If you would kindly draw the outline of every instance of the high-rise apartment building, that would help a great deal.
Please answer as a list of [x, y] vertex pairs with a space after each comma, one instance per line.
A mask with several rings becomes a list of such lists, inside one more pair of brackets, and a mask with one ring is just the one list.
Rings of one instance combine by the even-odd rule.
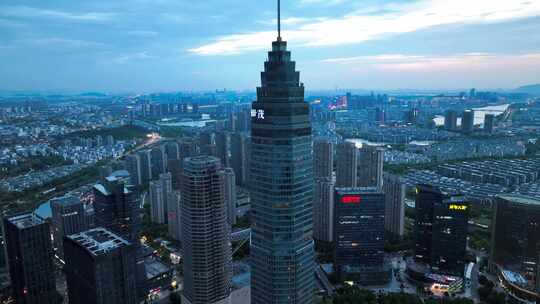
[[53, 261], [53, 251], [50, 236], [50, 229], [49, 224], [35, 214], [30, 213], [26, 214], [4, 218], [4, 228], [9, 270], [13, 295], [17, 304], [59, 304], [59, 299], [55, 284], [55, 271]]
[[230, 133], [225, 131], [220, 131], [215, 134], [215, 138], [216, 148], [217, 157], [220, 158], [224, 167], [229, 167], [230, 163]]
[[231, 266], [232, 260], [230, 242], [230, 226], [227, 220], [227, 208], [223, 191], [223, 181], [221, 161], [217, 158], [208, 156], [199, 156], [185, 159], [181, 190], [182, 194], [181, 224], [182, 228], [182, 241], [184, 257], [184, 286], [182, 303], [194, 304], [228, 303], [230, 299], [232, 270]]
[[165, 218], [166, 204], [164, 196], [164, 191], [162, 187], [162, 184], [160, 180], [155, 180], [150, 182], [149, 190], [150, 212], [150, 218], [153, 223], [162, 224], [166, 222]]
[[474, 126], [475, 112], [472, 110], [465, 110], [463, 113], [462, 121], [461, 126], [462, 132], [467, 133], [472, 133], [474, 130]]
[[484, 132], [488, 133], [492, 133], [493, 131], [494, 126], [495, 122], [495, 115], [491, 114], [487, 114], [485, 115], [484, 124]]
[[139, 155], [137, 154], [127, 155], [124, 161], [124, 165], [125, 169], [129, 172], [130, 176], [130, 181], [132, 185], [137, 186], [142, 185], [141, 160]]
[[160, 174], [162, 174], [166, 172], [166, 157], [165, 152], [163, 147], [159, 146], [154, 148], [150, 151], [151, 161], [151, 176], [153, 180], [155, 180], [159, 179]]
[[377, 187], [367, 188], [336, 188], [334, 203], [335, 208], [334, 219], [334, 262], [336, 274], [341, 281], [350, 281], [362, 285], [381, 285], [387, 283], [390, 279], [391, 271], [384, 259], [384, 247], [385, 237], [384, 224], [385, 202], [384, 194]]
[[236, 205], [237, 201], [236, 196], [236, 183], [234, 170], [231, 168], [224, 168], [221, 173], [222, 179], [223, 189], [223, 193], [225, 201], [227, 208], [227, 216], [229, 224], [232, 225], [236, 224], [236, 217], [237, 219], [236, 210]]
[[334, 227], [334, 183], [331, 178], [326, 178], [316, 178], [315, 180], [313, 200], [314, 220], [314, 239], [319, 247], [329, 247], [333, 241]]
[[404, 234], [405, 212], [405, 204], [406, 186], [399, 176], [384, 173], [383, 191], [385, 194], [386, 205], [385, 210], [385, 229], [386, 231], [392, 239], [401, 239]]
[[244, 133], [233, 133], [231, 136], [231, 166], [234, 171], [236, 179], [236, 184], [240, 186], [244, 186], [247, 182], [249, 177], [249, 150], [250, 140], [248, 136]]
[[363, 145], [361, 149], [360, 148], [358, 153], [357, 172], [357, 182], [356, 187], [375, 187], [382, 190], [383, 177], [384, 149], [380, 147], [365, 145]]
[[452, 110], [447, 110], [445, 113], [444, 122], [444, 126], [446, 130], [451, 131], [456, 131], [457, 129], [457, 125], [458, 115], [456, 111]]
[[168, 211], [168, 220], [167, 218], [168, 232], [169, 236], [175, 240], [181, 241], [181, 191], [174, 191], [169, 194], [167, 205]]
[[150, 151], [146, 150], [138, 152], [140, 167], [140, 176], [141, 184], [144, 185], [148, 185], [149, 181], [152, 179], [151, 158]]
[[350, 142], [342, 142], [337, 145], [336, 150], [336, 187], [356, 187], [357, 183], [358, 173], [358, 149], [354, 143]]
[[51, 200], [50, 204], [52, 212], [52, 227], [54, 246], [56, 249], [56, 255], [62, 259], [63, 259], [63, 237], [69, 235], [77, 233], [87, 229], [87, 224], [86, 220], [84, 203], [81, 201], [79, 197], [73, 196], [65, 196]]
[[287, 43], [278, 35], [277, 41], [273, 42], [261, 76], [261, 86], [257, 88], [257, 100], [252, 105], [252, 137], [250, 166], [251, 170], [250, 183], [253, 223], [252, 227], [251, 262], [251, 304], [296, 304], [313, 303], [314, 285], [314, 256], [312, 199], [313, 185], [312, 134], [308, 103], [304, 101], [304, 86], [300, 81], [299, 72], [295, 70], [295, 62], [291, 61], [291, 53], [287, 49]]
[[65, 270], [68, 294], [70, 303], [91, 304], [134, 304], [139, 303], [137, 293], [136, 267], [137, 245], [104, 228], [96, 228], [65, 237], [64, 242], [65, 257], [66, 261]]
[[315, 140], [313, 146], [314, 178], [331, 178], [333, 174], [333, 164], [334, 160], [333, 153], [333, 143], [328, 139], [324, 138], [320, 138]]

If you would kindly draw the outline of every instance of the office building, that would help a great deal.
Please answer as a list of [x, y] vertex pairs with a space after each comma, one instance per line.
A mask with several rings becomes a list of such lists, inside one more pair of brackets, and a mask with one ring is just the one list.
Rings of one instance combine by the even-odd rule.
[[227, 208], [227, 215], [228, 221], [230, 225], [235, 225], [237, 216], [236, 207], [237, 200], [236, 197], [236, 183], [234, 170], [231, 168], [224, 168], [221, 173], [222, 178], [223, 192], [224, 197]]
[[64, 259], [63, 252], [63, 237], [69, 235], [77, 233], [87, 229], [84, 204], [79, 197], [73, 196], [65, 196], [63, 197], [54, 199], [50, 201], [50, 204], [52, 212], [52, 221], [53, 243], [56, 250], [56, 254], [60, 259]]
[[384, 226], [385, 198], [383, 193], [375, 187], [367, 188], [336, 188], [334, 202], [335, 209], [334, 218], [334, 265], [336, 274], [340, 281], [351, 281], [355, 284], [366, 285], [383, 285], [390, 280], [391, 271], [384, 259], [384, 249], [385, 237]]
[[182, 205], [181, 214], [184, 278], [184, 288], [182, 298], [182, 303], [194, 304], [229, 303], [230, 299], [232, 268], [232, 262], [230, 242], [230, 228], [227, 218], [227, 206], [224, 198], [221, 160], [217, 158], [208, 156], [199, 156], [186, 159], [184, 163], [184, 172], [181, 189], [182, 193]]
[[65, 269], [68, 294], [70, 303], [87, 304], [134, 304], [139, 303], [137, 295], [136, 267], [137, 245], [104, 228], [96, 228], [65, 237], [64, 246], [66, 261]]
[[314, 303], [314, 267], [313, 216], [312, 203], [313, 179], [312, 134], [308, 103], [304, 101], [304, 86], [300, 81], [299, 72], [295, 70], [295, 62], [291, 61], [291, 54], [287, 49], [287, 43], [279, 37], [273, 44], [261, 76], [261, 86], [257, 88], [257, 100], [252, 105], [252, 137], [250, 166], [251, 170], [250, 183], [252, 209], [251, 278], [251, 304], [282, 303], [293, 303], [297, 304]]
[[236, 184], [239, 186], [243, 186], [247, 183], [249, 176], [249, 151], [250, 139], [246, 134], [242, 133], [233, 133], [231, 136], [231, 166], [234, 171], [236, 179]]
[[462, 132], [467, 133], [472, 133], [474, 130], [474, 124], [475, 112], [472, 110], [467, 110], [463, 112], [462, 122], [461, 126], [462, 128]]
[[167, 203], [168, 217], [167, 222], [168, 228], [168, 232], [169, 236], [175, 240], [181, 241], [181, 191], [172, 191], [169, 195]]
[[35, 214], [30, 213], [26, 214], [4, 218], [4, 229], [9, 270], [13, 295], [16, 304], [55, 304], [59, 303], [58, 295], [56, 290], [55, 281], [55, 271], [53, 261], [53, 251], [50, 236], [50, 229], [49, 224]]
[[148, 185], [149, 181], [152, 179], [151, 158], [150, 151], [146, 150], [138, 152], [138, 153], [140, 165], [140, 176], [141, 184], [144, 185]]
[[397, 240], [401, 239], [404, 234], [405, 212], [405, 204], [406, 186], [399, 176], [385, 173], [384, 175], [383, 190], [385, 197], [385, 229], [390, 239]]
[[140, 213], [140, 199], [138, 194], [119, 177], [112, 175], [104, 183], [96, 184], [93, 189], [95, 199], [94, 203], [95, 223], [96, 227], [101, 227], [106, 228], [123, 237], [131, 241], [138, 240], [141, 226]]
[[350, 142], [342, 142], [337, 145], [336, 152], [336, 187], [356, 187], [358, 175], [357, 176], [358, 168], [358, 149], [354, 143]]
[[333, 174], [333, 143], [329, 140], [324, 138], [320, 138], [315, 140], [313, 146], [314, 178], [331, 178]]
[[331, 178], [316, 178], [315, 180], [313, 200], [314, 220], [314, 226], [313, 231], [314, 235], [314, 239], [319, 248], [326, 248], [330, 246], [333, 241], [334, 225], [334, 183]]
[[535, 277], [538, 266], [537, 262], [540, 252], [540, 199], [526, 196], [507, 194], [496, 197], [494, 206], [492, 228], [492, 237], [490, 255], [490, 264], [495, 265], [503, 269], [521, 273], [526, 277]]
[[447, 110], [445, 113], [444, 124], [445, 130], [449, 131], [453, 131], [457, 130], [457, 125], [458, 115], [456, 111], [452, 110]]
[[384, 149], [380, 147], [365, 145], [363, 145], [361, 149], [360, 148], [358, 152], [357, 171], [357, 182], [356, 187], [375, 187], [382, 190], [383, 177]]
[[124, 168], [129, 172], [130, 176], [130, 180], [131, 184], [135, 186], [139, 186], [143, 184], [142, 181], [141, 167], [141, 163], [140, 156], [137, 154], [133, 154], [126, 156], [126, 157], [124, 161]]
[[433, 269], [439, 271], [454, 274], [462, 274], [464, 270], [468, 227], [468, 210], [469, 206], [463, 197], [449, 194], [440, 190], [439, 188], [429, 185], [417, 185], [416, 208], [416, 214], [414, 232], [415, 246], [414, 257], [415, 261], [421, 263], [428, 265]]
[[484, 124], [484, 132], [489, 133], [493, 133], [493, 130], [495, 122], [495, 115], [491, 114], [487, 114], [485, 115]]
[[150, 152], [151, 160], [151, 176], [153, 180], [155, 180], [159, 179], [160, 174], [162, 174], [166, 172], [166, 157], [164, 149], [160, 146], [161, 147], [157, 147], [153, 148]]

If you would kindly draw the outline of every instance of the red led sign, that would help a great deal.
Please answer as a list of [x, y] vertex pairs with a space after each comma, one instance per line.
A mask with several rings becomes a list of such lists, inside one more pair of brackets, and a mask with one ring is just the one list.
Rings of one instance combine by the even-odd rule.
[[361, 202], [361, 196], [357, 195], [346, 195], [348, 196], [344, 196], [341, 198], [341, 202], [347, 204], [357, 204]]

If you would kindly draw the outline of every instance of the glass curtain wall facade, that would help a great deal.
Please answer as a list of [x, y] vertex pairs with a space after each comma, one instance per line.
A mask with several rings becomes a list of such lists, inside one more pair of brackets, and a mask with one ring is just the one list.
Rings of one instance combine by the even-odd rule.
[[275, 304], [284, 303], [290, 304], [313, 303], [314, 279], [314, 258], [312, 198], [313, 186], [312, 133], [309, 115], [309, 105], [304, 100], [304, 88], [299, 78], [299, 72], [295, 70], [295, 62], [291, 61], [291, 54], [287, 49], [287, 43], [279, 38], [273, 44], [261, 76], [262, 84], [257, 90], [257, 101], [252, 104], [252, 129], [251, 180], [252, 209], [253, 215], [251, 256], [252, 256], [252, 304], [271, 303]]

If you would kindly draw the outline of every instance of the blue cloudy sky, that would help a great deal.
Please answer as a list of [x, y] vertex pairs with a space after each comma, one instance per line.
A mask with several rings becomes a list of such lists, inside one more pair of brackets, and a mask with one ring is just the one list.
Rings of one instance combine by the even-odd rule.
[[[0, 5], [0, 90], [31, 90], [133, 92], [221, 89], [255, 89], [271, 41], [275, 39], [275, 0], [1, 0]], [[291, 48], [303, 81], [308, 89], [356, 88], [361, 89], [403, 89], [512, 88], [525, 84], [540, 83], [540, 0], [283, 0], [283, 35]]]

